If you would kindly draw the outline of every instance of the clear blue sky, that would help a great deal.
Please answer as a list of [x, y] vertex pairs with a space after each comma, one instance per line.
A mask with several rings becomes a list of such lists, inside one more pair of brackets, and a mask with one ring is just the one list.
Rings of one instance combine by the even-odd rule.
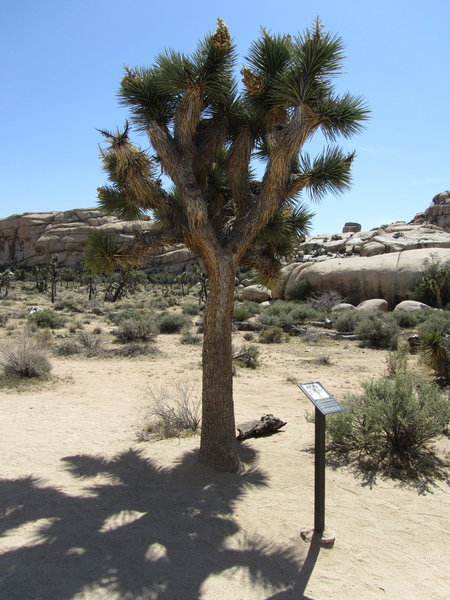
[[71, 209], [96, 205], [96, 187], [106, 181], [97, 155], [101, 137], [95, 128], [112, 129], [125, 121], [126, 111], [118, 106], [116, 95], [124, 66], [151, 65], [156, 54], [169, 47], [189, 53], [206, 33], [215, 29], [217, 15], [225, 20], [243, 58], [261, 25], [275, 33], [300, 33], [319, 15], [326, 29], [342, 36], [346, 46], [345, 74], [337, 81], [338, 90], [364, 96], [373, 114], [364, 132], [343, 145], [356, 151], [353, 188], [340, 198], [328, 196], [315, 209], [313, 229], [316, 233], [339, 232], [345, 221], [360, 221], [364, 230], [397, 220], [409, 220], [430, 205], [433, 195], [450, 188], [450, 3], [446, 0], [388, 0], [356, 1], [318, 0], [314, 2], [251, 0], [164, 2], [149, 0], [25, 0], [3, 2], [0, 9], [1, 115], [0, 167], [1, 171], [0, 218], [16, 213]]

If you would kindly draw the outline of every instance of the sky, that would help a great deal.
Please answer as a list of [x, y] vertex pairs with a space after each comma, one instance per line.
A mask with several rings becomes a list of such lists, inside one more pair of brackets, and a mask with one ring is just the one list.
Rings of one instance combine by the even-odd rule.
[[[215, 29], [217, 16], [224, 18], [239, 52], [239, 70], [252, 41], [259, 35], [261, 25], [274, 33], [300, 34], [319, 16], [326, 30], [343, 38], [346, 55], [343, 74], [336, 81], [336, 91], [363, 96], [372, 113], [362, 133], [340, 144], [346, 149], [356, 151], [352, 188], [339, 197], [330, 194], [311, 208], [316, 214], [312, 223], [312, 233], [338, 233], [346, 221], [359, 222], [364, 230], [400, 220], [408, 221], [428, 207], [435, 195], [450, 188], [450, 3], [446, 0], [376, 0], [318, 1], [305, 3], [299, 0], [230, 0], [223, 2], [201, 0], [156, 2], [152, 0], [22, 0], [18, 2], [3, 1], [0, 8], [0, 67], [1, 77], [0, 112], [2, 116], [0, 154], [0, 218], [25, 212], [61, 211], [97, 205], [97, 187], [107, 182], [99, 159], [98, 146], [103, 140], [96, 128], [111, 129], [124, 124], [128, 112], [118, 104], [117, 93], [124, 66], [151, 66], [157, 54], [169, 48], [190, 54], [199, 40]], [[312, 143], [311, 154], [321, 149], [324, 141], [319, 138]], [[149, 147], [146, 138], [134, 138], [143, 148]]]

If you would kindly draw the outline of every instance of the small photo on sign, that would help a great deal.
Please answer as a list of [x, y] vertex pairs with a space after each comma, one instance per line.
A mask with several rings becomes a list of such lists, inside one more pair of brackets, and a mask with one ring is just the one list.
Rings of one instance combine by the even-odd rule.
[[331, 397], [324, 388], [320, 384], [316, 383], [311, 383], [309, 384], [304, 384], [303, 387], [305, 391], [309, 394], [312, 400], [318, 400], [323, 399]]

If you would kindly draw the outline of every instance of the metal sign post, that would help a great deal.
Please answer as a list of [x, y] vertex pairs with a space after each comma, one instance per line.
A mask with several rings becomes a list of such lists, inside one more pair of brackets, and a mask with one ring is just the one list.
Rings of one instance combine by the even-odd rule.
[[326, 544], [330, 544], [334, 542], [335, 536], [325, 530], [325, 416], [346, 410], [319, 382], [297, 384], [301, 390], [315, 406], [315, 485], [314, 508], [314, 529], [301, 532], [302, 538], [308, 541], [314, 536], [320, 539], [321, 543]]

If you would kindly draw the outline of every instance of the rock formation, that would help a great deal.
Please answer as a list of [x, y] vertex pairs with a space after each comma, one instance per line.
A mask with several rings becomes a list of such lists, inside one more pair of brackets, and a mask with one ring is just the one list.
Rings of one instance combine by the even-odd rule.
[[431, 206], [423, 213], [419, 213], [414, 219], [413, 222], [418, 223], [429, 223], [437, 226], [441, 228], [446, 232], [450, 232], [450, 191], [448, 190], [439, 194], [438, 194], [433, 198]]
[[298, 280], [305, 280], [314, 290], [327, 289], [332, 289], [338, 292], [352, 304], [357, 304], [365, 300], [376, 298], [384, 298], [389, 304], [390, 308], [394, 307], [398, 301], [404, 299], [407, 293], [417, 285], [423, 272], [423, 261], [433, 253], [443, 261], [450, 261], [450, 248], [435, 248], [431, 249], [424, 248], [397, 252], [393, 252], [370, 257], [363, 257], [359, 256], [334, 258], [319, 262], [296, 263], [288, 265], [283, 269], [283, 279], [276, 289], [272, 289], [272, 298], [283, 298], [286, 285]]
[[[300, 247], [296, 261], [283, 268], [281, 281], [272, 291], [272, 298], [282, 298], [287, 284], [302, 278], [316, 289], [334, 289], [354, 305], [367, 299], [384, 298], [392, 306], [417, 284], [423, 270], [423, 260], [433, 253], [445, 261], [450, 260], [450, 190], [435, 196], [430, 207], [410, 222], [397, 222], [364, 232], [358, 223], [346, 223], [342, 233], [307, 237]], [[134, 233], [147, 230], [153, 227], [151, 220], [135, 222], [122, 221], [115, 217], [103, 215], [97, 207], [60, 212], [28, 213], [0, 219], [0, 269], [14, 265], [28, 267], [46, 264], [52, 255], [56, 255], [63, 266], [81, 265], [88, 235], [95, 229], [118, 234], [122, 241], [131, 240]], [[149, 256], [144, 266], [147, 271], [159, 270], [182, 272], [195, 261], [195, 255], [182, 245], [165, 249], [163, 253]]]
[[[60, 264], [67, 266], [81, 265], [88, 235], [95, 229], [118, 234], [120, 241], [132, 240], [134, 233], [151, 229], [153, 225], [150, 220], [132, 222], [122, 221], [115, 217], [103, 215], [98, 208], [86, 208], [60, 212], [28, 213], [8, 217], [0, 220], [0, 267], [7, 267], [13, 265], [28, 267], [46, 264], [51, 256], [57, 256]], [[195, 258], [192, 252], [181, 246], [166, 249], [164, 254], [150, 256], [146, 264], [149, 270], [160, 268], [168, 270], [181, 271]]]

